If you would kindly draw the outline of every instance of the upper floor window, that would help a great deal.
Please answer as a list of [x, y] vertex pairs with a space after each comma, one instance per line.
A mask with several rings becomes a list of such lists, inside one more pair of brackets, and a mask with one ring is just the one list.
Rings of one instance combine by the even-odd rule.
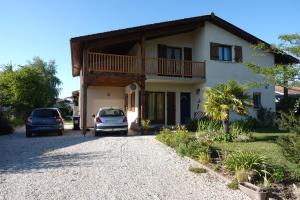
[[172, 59], [181, 60], [182, 58], [182, 48], [178, 47], [172, 47], [164, 45], [159, 44], [158, 47], [158, 57], [161, 58]]
[[257, 92], [254, 92], [253, 95], [253, 102], [254, 108], [260, 108], [261, 106], [261, 93]]
[[232, 47], [228, 45], [224, 45], [215, 43], [211, 43], [211, 47], [210, 51], [211, 55], [211, 60], [227, 61], [231, 61], [232, 59]]
[[167, 50], [167, 59], [172, 59], [181, 60], [181, 56], [182, 54], [181, 50], [182, 50], [181, 48], [173, 47], [168, 47], [166, 48]]

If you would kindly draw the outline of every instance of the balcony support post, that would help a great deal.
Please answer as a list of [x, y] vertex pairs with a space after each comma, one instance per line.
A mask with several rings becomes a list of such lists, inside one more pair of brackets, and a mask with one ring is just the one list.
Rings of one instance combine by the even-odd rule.
[[88, 52], [86, 48], [83, 51], [83, 58], [82, 73], [81, 90], [82, 91], [81, 98], [82, 103], [81, 104], [82, 108], [81, 109], [82, 113], [79, 115], [81, 115], [82, 127], [82, 133], [85, 137], [87, 129], [87, 86], [88, 88], [87, 81], [88, 63]]

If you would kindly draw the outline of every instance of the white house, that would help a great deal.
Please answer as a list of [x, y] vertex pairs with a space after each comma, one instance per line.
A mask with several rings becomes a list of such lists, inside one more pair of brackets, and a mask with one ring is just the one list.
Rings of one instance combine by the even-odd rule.
[[[245, 67], [242, 62], [254, 62], [263, 66], [271, 66], [275, 63], [295, 62], [298, 60], [288, 55], [278, 55], [264, 52], [264, 56], [254, 56], [256, 52], [250, 46], [259, 42], [265, 42], [246, 32], [213, 14], [208, 15], [165, 22], [107, 32], [73, 38], [70, 40], [72, 61], [72, 70], [73, 76], [80, 76], [81, 80], [80, 95], [80, 108], [81, 124], [83, 128], [93, 126], [92, 115], [96, 113], [99, 108], [105, 106], [117, 106], [122, 108], [126, 111], [129, 124], [136, 123], [141, 119], [150, 119], [153, 124], [172, 125], [185, 122], [190, 119], [198, 116], [203, 110], [203, 95], [205, 88], [234, 79], [241, 83], [245, 83], [260, 80], [261, 76], [254, 74]], [[275, 100], [274, 85], [268, 85], [248, 92], [252, 95], [256, 107], [262, 106], [275, 110]], [[256, 117], [255, 107], [249, 112]]]

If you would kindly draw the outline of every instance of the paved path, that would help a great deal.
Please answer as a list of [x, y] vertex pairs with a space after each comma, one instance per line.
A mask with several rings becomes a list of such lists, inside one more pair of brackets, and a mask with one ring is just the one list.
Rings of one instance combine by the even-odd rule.
[[90, 133], [85, 137], [74, 131], [68, 131], [62, 136], [39, 136], [31, 138], [25, 138], [23, 129], [14, 134], [6, 136], [0, 136], [0, 199], [72, 199], [76, 200], [93, 199], [168, 199], [172, 200], [181, 199], [240, 199], [249, 199], [239, 191], [227, 190], [226, 183], [213, 174], [208, 173], [199, 175], [188, 171], [189, 166], [196, 165], [193, 161], [180, 157], [172, 150], [155, 140], [154, 136], [146, 136], [124, 137], [119, 136], [95, 137]]

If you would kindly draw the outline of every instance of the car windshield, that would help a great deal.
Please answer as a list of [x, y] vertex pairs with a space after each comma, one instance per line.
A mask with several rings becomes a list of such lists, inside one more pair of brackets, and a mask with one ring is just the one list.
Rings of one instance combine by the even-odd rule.
[[58, 117], [59, 115], [58, 111], [53, 109], [40, 109], [33, 111], [33, 112], [32, 116], [35, 117], [45, 118], [50, 117]]
[[103, 109], [105, 110], [101, 110], [99, 114], [100, 117], [115, 117], [124, 116], [124, 114], [122, 110], [118, 109]]

